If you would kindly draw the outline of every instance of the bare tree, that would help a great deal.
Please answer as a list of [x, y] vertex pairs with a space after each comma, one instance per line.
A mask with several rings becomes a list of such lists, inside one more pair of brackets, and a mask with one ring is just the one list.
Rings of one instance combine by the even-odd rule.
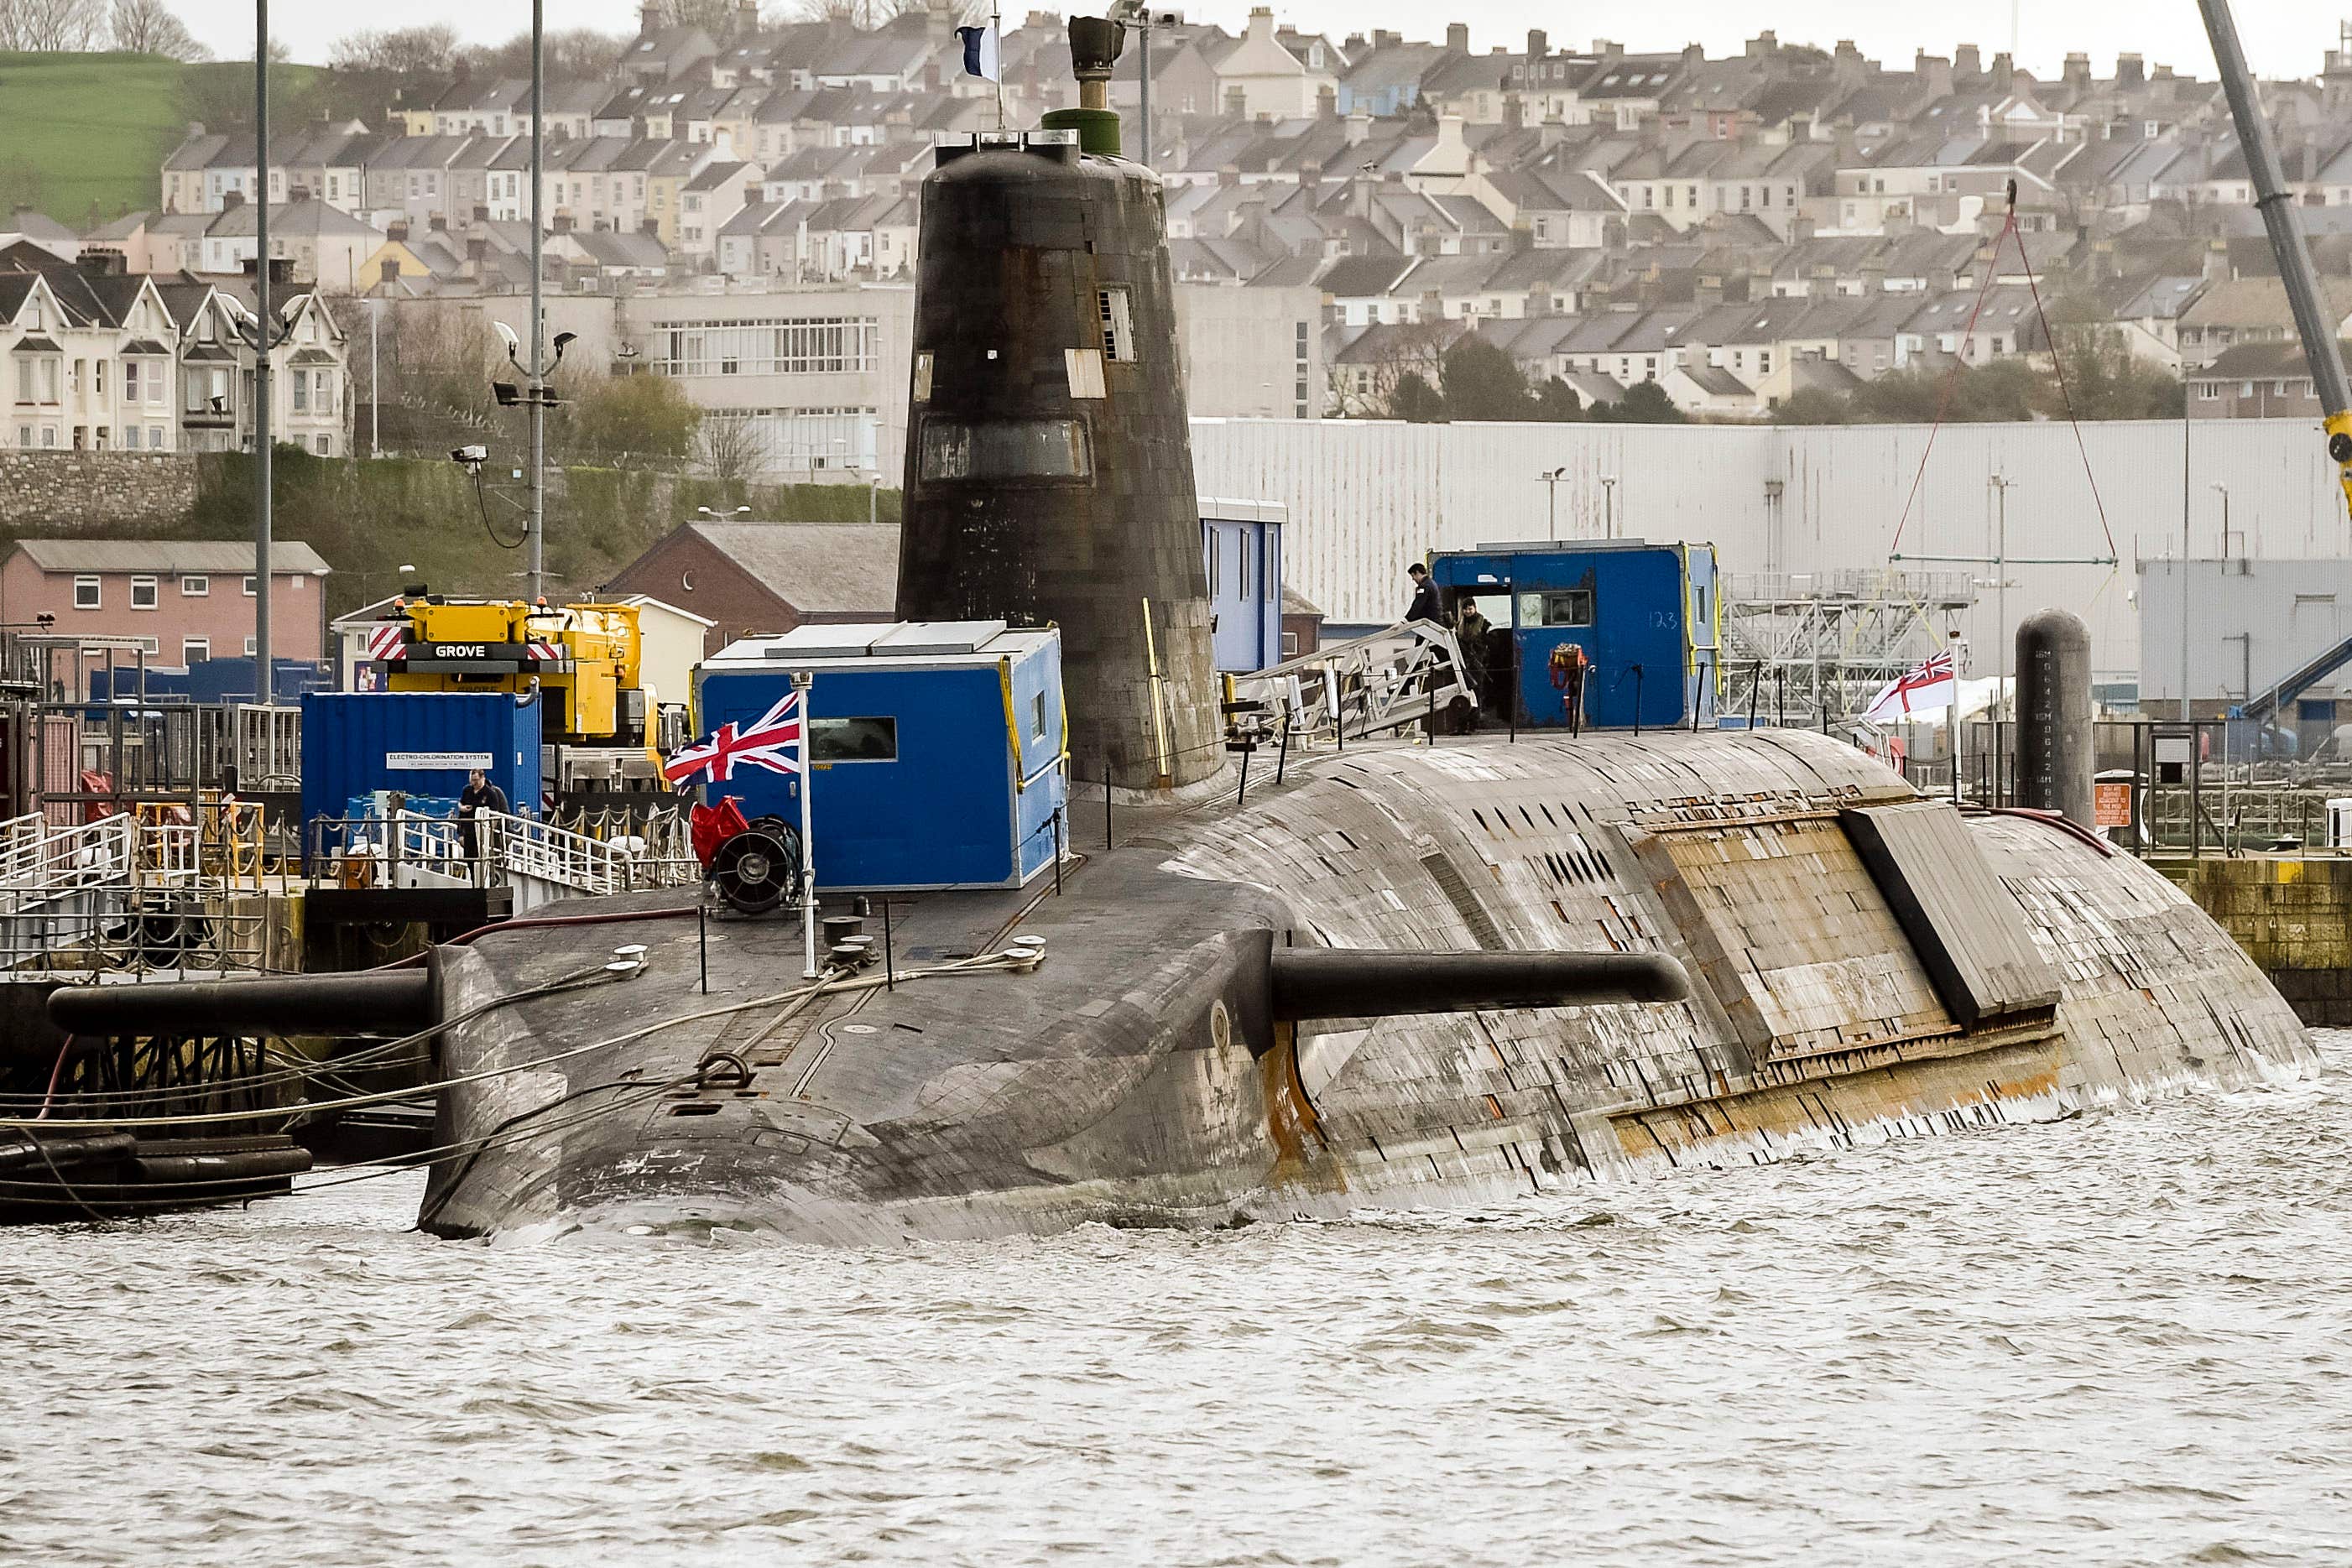
[[[551, 79], [602, 80], [614, 76], [630, 46], [630, 39], [590, 28], [570, 28], [547, 33], [544, 41], [544, 64]], [[525, 78], [530, 70], [530, 39], [527, 30], [499, 45], [472, 47], [464, 51], [478, 76]]]
[[0, 0], [0, 49], [26, 52], [77, 52], [95, 49], [105, 40], [108, 31], [107, 0]]
[[110, 22], [112, 47], [121, 51], [163, 57], [182, 61], [196, 61], [210, 58], [210, 50], [194, 37], [183, 22], [173, 13], [163, 0], [113, 0]]
[[708, 414], [701, 420], [696, 439], [696, 454], [704, 471], [720, 480], [758, 478], [767, 468], [770, 453], [764, 432], [752, 420], [739, 414]]
[[337, 70], [382, 72], [398, 75], [447, 75], [457, 56], [458, 40], [456, 28], [444, 23], [385, 30], [363, 29], [345, 36], [331, 47], [329, 61]]

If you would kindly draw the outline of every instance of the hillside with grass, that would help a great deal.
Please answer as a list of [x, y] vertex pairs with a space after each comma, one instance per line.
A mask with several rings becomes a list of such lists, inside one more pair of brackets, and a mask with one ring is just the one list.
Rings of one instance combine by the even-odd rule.
[[[201, 120], [217, 131], [250, 122], [251, 63], [215, 61], [189, 65], [160, 57], [110, 53], [0, 54], [0, 209], [27, 205], [79, 230], [89, 225], [94, 209], [100, 223], [160, 202], [160, 161], [180, 140], [190, 119]], [[317, 71], [311, 67], [278, 67], [273, 89], [274, 124], [300, 125], [294, 115], [308, 109]]]

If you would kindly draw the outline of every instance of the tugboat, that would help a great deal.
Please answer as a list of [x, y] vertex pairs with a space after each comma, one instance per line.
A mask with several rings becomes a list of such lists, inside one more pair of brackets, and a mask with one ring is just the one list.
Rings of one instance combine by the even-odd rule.
[[[2042, 1117], [2200, 1083], [2234, 1086], [2309, 1071], [2313, 1050], [2291, 1011], [2223, 933], [2163, 879], [2055, 812], [1962, 812], [1828, 737], [1711, 727], [1712, 675], [1684, 614], [1679, 680], [1650, 653], [1626, 729], [1599, 703], [1579, 734], [1513, 693], [1515, 732], [1297, 754], [1236, 800], [1209, 624], [1159, 181], [1121, 156], [1105, 89], [1122, 38], [1115, 21], [1069, 23], [1082, 104], [1028, 131], [943, 147], [924, 189], [898, 622], [738, 643], [698, 674], [707, 903], [656, 893], [593, 900], [446, 948], [373, 995], [386, 1020], [441, 1030], [436, 1163], [419, 1223], [440, 1235], [734, 1229], [851, 1246], [1049, 1231], [1087, 1222], [1203, 1227], [1383, 1207], [1482, 1204], [1575, 1182]], [[1580, 636], [1575, 667], [1610, 675], [1612, 625], [1655, 630], [1698, 568], [1685, 550], [1647, 602], [1596, 561]]]

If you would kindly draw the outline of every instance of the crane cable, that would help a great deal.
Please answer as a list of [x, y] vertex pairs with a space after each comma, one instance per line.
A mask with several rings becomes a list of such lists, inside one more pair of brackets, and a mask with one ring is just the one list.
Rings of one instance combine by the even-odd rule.
[[2017, 218], [2017, 191], [2014, 178], [2008, 183], [2008, 213], [1986, 261], [1985, 274], [1961, 340], [1960, 354], [1944, 375], [1933, 422], [1889, 549], [1890, 558], [1897, 550], [1920, 489], [1937, 434], [1946, 421], [1958, 376], [1964, 368], [1968, 350], [1997, 273], [1997, 264], [2002, 241], [2014, 239], [2042, 330], [2042, 340], [2048, 349], [2065, 417], [2073, 431], [2108, 550], [2108, 565], [2118, 559], [2116, 543], [2064, 373], [2062, 356], [2053, 332]]

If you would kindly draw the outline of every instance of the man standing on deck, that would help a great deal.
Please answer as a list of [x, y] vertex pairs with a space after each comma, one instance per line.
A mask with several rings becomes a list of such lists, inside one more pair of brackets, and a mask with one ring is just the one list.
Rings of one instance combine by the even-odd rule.
[[1425, 564], [1416, 561], [1408, 568], [1409, 574], [1414, 585], [1413, 594], [1404, 620], [1439, 622], [1442, 617], [1437, 591]]
[[484, 769], [478, 768], [469, 770], [467, 784], [459, 798], [457, 813], [464, 852], [469, 861], [478, 860], [480, 852], [477, 814], [484, 809], [503, 814], [509, 810], [509, 804], [501, 789], [488, 779]]

